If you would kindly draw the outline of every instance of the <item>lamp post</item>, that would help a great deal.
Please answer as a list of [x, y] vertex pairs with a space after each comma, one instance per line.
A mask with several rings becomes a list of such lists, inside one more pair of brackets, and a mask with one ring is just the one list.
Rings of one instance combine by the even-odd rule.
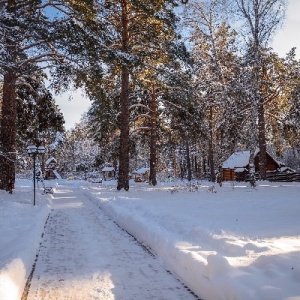
[[29, 146], [26, 149], [29, 155], [29, 156], [33, 157], [33, 176], [34, 194], [34, 207], [35, 205], [35, 191], [36, 173], [36, 157], [38, 154], [42, 154], [45, 153], [45, 148], [42, 146], [37, 147], [33, 145]]

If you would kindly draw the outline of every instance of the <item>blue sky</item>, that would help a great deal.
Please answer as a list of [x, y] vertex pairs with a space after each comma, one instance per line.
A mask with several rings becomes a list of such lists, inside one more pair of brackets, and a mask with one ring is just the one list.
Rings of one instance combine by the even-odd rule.
[[[297, 47], [296, 53], [299, 60], [300, 58], [300, 14], [299, 16], [300, 8], [300, 0], [288, 0], [288, 7], [286, 15], [286, 19], [284, 23], [282, 28], [278, 30], [277, 34], [274, 36], [273, 41], [271, 45], [278, 54], [282, 57], [293, 47]], [[75, 123], [78, 123], [82, 114], [87, 111], [90, 105], [90, 101], [88, 99], [84, 98], [81, 91], [73, 91], [55, 97], [57, 103], [60, 107], [64, 115], [66, 123], [65, 125], [67, 130], [74, 127]], [[68, 100], [71, 95], [72, 100]]]

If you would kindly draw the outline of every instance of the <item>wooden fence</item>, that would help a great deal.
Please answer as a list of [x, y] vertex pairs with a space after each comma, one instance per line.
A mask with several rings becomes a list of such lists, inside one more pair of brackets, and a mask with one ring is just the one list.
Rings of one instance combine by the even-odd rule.
[[[300, 182], [300, 173], [287, 173], [267, 172], [267, 178], [265, 178], [269, 181], [282, 182]], [[257, 175], [257, 179], [259, 179], [258, 177]]]

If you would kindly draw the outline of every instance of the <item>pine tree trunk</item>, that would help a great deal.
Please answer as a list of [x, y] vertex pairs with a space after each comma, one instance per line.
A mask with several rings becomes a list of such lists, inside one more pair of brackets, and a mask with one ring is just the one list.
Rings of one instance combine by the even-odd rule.
[[174, 178], [172, 179], [176, 180], [177, 178], [177, 163], [176, 154], [174, 151], [172, 164], [173, 170], [173, 176]]
[[[264, 103], [264, 99], [260, 95], [260, 100], [258, 108], [258, 133], [259, 155], [259, 176], [261, 180], [266, 180], [266, 169], [267, 165], [266, 156], [266, 141], [265, 116]], [[268, 93], [267, 88], [268, 90], [268, 83], [266, 66], [262, 65], [262, 79], [260, 83], [261, 85], [260, 89], [262, 95], [266, 95]]]
[[213, 109], [211, 106], [210, 111], [210, 118], [209, 127], [210, 133], [209, 146], [209, 150], [208, 159], [210, 167], [210, 173], [211, 181], [214, 182], [215, 182], [216, 178], [215, 169], [214, 159], [214, 155], [213, 150], [214, 152], [213, 145]]
[[4, 75], [3, 88], [2, 114], [1, 123], [0, 146], [1, 144], [0, 159], [0, 188], [9, 192], [12, 193], [14, 188], [15, 180], [16, 148], [16, 115], [17, 117], [16, 108], [16, 76], [13, 71], [9, 71]]
[[186, 154], [187, 170], [187, 177], [188, 181], [191, 181], [192, 177], [191, 166], [190, 151], [189, 146], [188, 138], [186, 135], [185, 147], [186, 145]]
[[258, 130], [259, 150], [259, 171], [260, 179], [265, 180], [266, 180], [266, 143], [265, 130], [265, 126], [264, 109], [262, 104], [261, 104], [259, 109], [258, 116]]
[[196, 154], [194, 157], [194, 167], [197, 180], [198, 178], [199, 180], [199, 175], [198, 162]]
[[206, 157], [205, 159], [204, 154], [201, 155], [203, 155], [202, 162], [202, 173], [206, 178], [207, 173], [206, 166]]
[[[120, 109], [120, 143], [119, 166], [119, 172], [117, 189], [120, 190], [124, 188], [125, 191], [129, 190], [129, 178], [128, 180], [129, 172], [129, 151], [130, 147], [129, 130], [129, 71], [127, 66], [123, 64], [121, 72], [121, 86]], [[122, 3], [122, 50], [125, 54], [127, 52], [129, 40], [128, 27], [127, 2], [127, 0], [122, 0], [121, 5]]]
[[129, 178], [128, 180], [129, 172], [129, 151], [130, 147], [129, 132], [129, 90], [128, 92], [129, 86], [129, 73], [127, 67], [123, 65], [122, 70], [122, 83], [121, 100], [121, 104], [120, 123], [121, 121], [120, 130], [120, 144], [119, 165], [119, 169], [118, 184], [117, 189], [120, 190], [123, 188], [128, 191], [129, 187]]
[[154, 187], [157, 183], [156, 174], [156, 159], [157, 161], [156, 154], [157, 140], [156, 115], [156, 95], [154, 87], [152, 88], [151, 103], [150, 107], [151, 119], [151, 124], [150, 129], [151, 127], [150, 140], [150, 172], [149, 181]]

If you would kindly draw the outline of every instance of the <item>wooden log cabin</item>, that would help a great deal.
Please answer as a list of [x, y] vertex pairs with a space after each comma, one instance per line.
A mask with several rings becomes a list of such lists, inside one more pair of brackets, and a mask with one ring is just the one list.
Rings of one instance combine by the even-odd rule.
[[[249, 173], [249, 167], [250, 151], [246, 150], [247, 151], [239, 151], [234, 153], [223, 163], [222, 168], [222, 181], [245, 181]], [[278, 162], [268, 153], [266, 153], [266, 170], [270, 172], [271, 171], [276, 171], [283, 165]], [[254, 162], [255, 172], [259, 172], [259, 151], [256, 151], [254, 157]]]

